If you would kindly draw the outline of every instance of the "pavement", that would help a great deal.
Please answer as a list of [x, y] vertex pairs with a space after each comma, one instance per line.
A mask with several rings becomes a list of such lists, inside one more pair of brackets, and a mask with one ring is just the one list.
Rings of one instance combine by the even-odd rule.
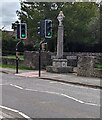
[[27, 119], [25, 119], [21, 116], [21, 115], [16, 112], [13, 112], [9, 110], [4, 109], [0, 110], [0, 120], [13, 120], [14, 117], [14, 120], [19, 120], [21, 117], [22, 119], [23, 120], [23, 119], [25, 120]]
[[78, 76], [77, 77], [77, 73], [69, 73], [65, 74], [59, 73], [61, 74], [55, 73], [46, 72], [45, 70], [41, 70], [41, 76], [39, 77], [39, 71], [37, 70], [18, 70], [18, 72], [17, 74], [15, 69], [7, 68], [0, 68], [0, 72], [6, 73], [7, 74], [11, 73], [17, 75], [17, 76], [28, 77], [28, 78], [31, 77], [39, 78], [44, 80], [50, 80], [54, 81], [67, 83], [70, 84], [81, 85], [83, 86], [95, 88], [102, 89], [101, 79], [102, 80], [101, 78], [88, 77]]

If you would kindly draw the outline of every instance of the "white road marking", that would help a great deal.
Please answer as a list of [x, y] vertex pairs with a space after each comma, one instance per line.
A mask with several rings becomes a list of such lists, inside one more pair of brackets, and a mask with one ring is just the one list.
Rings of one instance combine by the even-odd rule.
[[96, 106], [101, 106], [93, 103], [92, 103], [86, 103], [84, 104]]
[[82, 104], [86, 104], [94, 106], [100, 106], [100, 105], [92, 103], [87, 103], [83, 101], [79, 100], [75, 98], [62, 93], [53, 92], [47, 91], [42, 91], [30, 89], [24, 89], [30, 91], [41, 92], [45, 93], [54, 94], [66, 97], [73, 100]]
[[23, 88], [17, 85], [10, 84], [10, 85], [19, 89], [23, 89]]
[[30, 117], [19, 111], [11, 108], [9, 108], [5, 106], [0, 105], [0, 109], [1, 108], [14, 112], [19, 114], [23, 117], [27, 119], [33, 120], [30, 118]]
[[48, 82], [53, 84], [54, 83], [55, 84], [59, 82], [52, 81]]
[[71, 99], [80, 103], [86, 103], [73, 97], [69, 96], [65, 94], [61, 94], [61, 95]]
[[82, 104], [85, 104], [95, 106], [100, 106], [100, 105], [92, 103], [88, 103], [77, 99], [73, 97], [67, 95], [63, 93], [59, 93], [50, 91], [42, 91], [31, 89], [26, 89], [28, 88], [25, 89], [21, 87], [16, 85], [10, 84], [10, 85], [19, 89], [23, 89], [28, 91], [41, 92], [45, 93], [54, 94], [66, 97], [73, 100]]
[[24, 89], [28, 91], [33, 91], [38, 92], [38, 90], [30, 89]]

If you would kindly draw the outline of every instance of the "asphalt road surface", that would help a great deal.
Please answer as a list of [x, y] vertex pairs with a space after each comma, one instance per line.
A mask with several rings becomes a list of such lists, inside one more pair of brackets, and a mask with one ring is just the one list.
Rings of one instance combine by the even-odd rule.
[[63, 83], [47, 80], [40, 79], [34, 78], [30, 78], [22, 77], [11, 74], [7, 74], [3, 73], [2, 75], [2, 79], [0, 79], [0, 96], [2, 96], [2, 100], [1, 103], [0, 108], [7, 111], [9, 114], [14, 113], [14, 114], [18, 114], [19, 118], [21, 116], [25, 118], [100, 118], [100, 90], [91, 88], [73, 85]]

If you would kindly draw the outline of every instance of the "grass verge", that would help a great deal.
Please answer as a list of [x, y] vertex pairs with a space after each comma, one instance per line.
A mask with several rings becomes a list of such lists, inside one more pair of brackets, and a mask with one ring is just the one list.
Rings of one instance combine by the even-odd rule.
[[[10, 65], [4, 64], [0, 64], [0, 67], [3, 68], [14, 68], [15, 70], [16, 66], [14, 65], [12, 65], [8, 64]], [[27, 70], [33, 70], [33, 69], [24, 65], [20, 65], [19, 64], [18, 69]]]
[[96, 68], [102, 69], [102, 64], [96, 64]]
[[[7, 56], [0, 56], [0, 58], [5, 58], [12, 59], [16, 59], [16, 56], [14, 55], [11, 55]], [[24, 56], [23, 55], [19, 55], [19, 59], [22, 60], [24, 60]]]

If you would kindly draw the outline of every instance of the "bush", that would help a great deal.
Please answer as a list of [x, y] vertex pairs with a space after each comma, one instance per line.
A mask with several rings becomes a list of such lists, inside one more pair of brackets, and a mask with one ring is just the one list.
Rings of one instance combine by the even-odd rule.
[[29, 45], [25, 45], [24, 48], [25, 51], [34, 51], [34, 48], [32, 44], [27, 44]]
[[[18, 41], [19, 40], [13, 39], [9, 39], [11, 40], [2, 40], [2, 54], [5, 55], [14, 55], [16, 51], [16, 45]], [[18, 47], [19, 52], [24, 52], [24, 47], [23, 43], [20, 43]]]

